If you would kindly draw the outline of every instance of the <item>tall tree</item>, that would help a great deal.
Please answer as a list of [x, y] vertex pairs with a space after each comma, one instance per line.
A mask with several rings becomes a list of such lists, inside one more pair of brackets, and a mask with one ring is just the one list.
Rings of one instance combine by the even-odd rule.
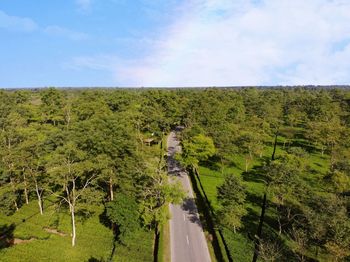
[[[130, 118], [124, 113], [114, 113], [109, 112], [94, 116], [87, 120], [80, 122], [74, 129], [77, 135], [77, 141], [82, 149], [89, 153], [89, 157], [97, 159], [101, 173], [98, 179], [107, 190], [110, 200], [114, 200], [114, 191], [117, 186], [129, 187], [133, 185], [127, 184], [128, 178], [136, 169], [139, 156], [136, 153], [137, 141], [135, 132], [129, 120]], [[118, 181], [124, 181], [123, 185], [118, 185]]]
[[76, 243], [76, 220], [75, 218], [79, 201], [85, 201], [88, 205], [90, 201], [97, 201], [96, 195], [94, 191], [88, 189], [91, 184], [96, 177], [96, 173], [94, 171], [93, 162], [87, 158], [86, 153], [78, 148], [73, 142], [68, 142], [62, 146], [57, 148], [53, 154], [51, 155], [47, 165], [47, 169], [51, 177], [52, 188], [57, 189], [52, 193], [59, 198], [67, 204], [68, 204], [71, 217], [72, 233], [72, 246], [74, 247]]
[[185, 166], [190, 166], [195, 169], [198, 169], [199, 162], [202, 161], [207, 160], [209, 157], [214, 155], [216, 151], [214, 143], [212, 139], [202, 134], [198, 134], [188, 140], [183, 141], [183, 151], [181, 157], [182, 161]]
[[139, 181], [140, 181], [138, 193], [140, 200], [140, 207], [141, 219], [144, 225], [154, 229], [155, 236], [155, 240], [159, 239], [159, 228], [169, 219], [168, 207], [169, 203], [180, 204], [184, 197], [184, 193], [179, 183], [171, 183], [165, 170], [165, 164], [162, 158], [148, 159], [143, 171], [141, 171]]
[[226, 176], [223, 184], [217, 188], [217, 192], [219, 202], [222, 206], [218, 216], [222, 224], [223, 225], [229, 228], [233, 228], [234, 233], [236, 233], [236, 229], [241, 227], [241, 219], [247, 212], [244, 206], [246, 195], [246, 190], [242, 183], [241, 179], [239, 179], [236, 175], [231, 174]]
[[139, 207], [136, 201], [134, 196], [124, 193], [118, 193], [116, 196], [116, 200], [109, 202], [106, 207], [107, 215], [111, 222], [117, 226], [116, 230], [116, 237], [121, 243], [126, 244], [125, 240], [137, 230], [140, 228], [140, 220]]
[[47, 176], [45, 173], [45, 159], [49, 153], [51, 153], [49, 148], [47, 147], [46, 143], [48, 139], [47, 134], [51, 128], [50, 125], [40, 125], [36, 123], [33, 123], [23, 130], [24, 137], [23, 141], [20, 145], [20, 149], [23, 153], [23, 166], [24, 174], [28, 175], [28, 180], [31, 185], [34, 189], [36, 194], [40, 213], [42, 216], [43, 212], [43, 194], [48, 182]]
[[[3, 179], [9, 183], [13, 195], [11, 198], [13, 201], [14, 208], [17, 210], [19, 209], [19, 205], [18, 201], [20, 197], [20, 190], [23, 186], [23, 172], [21, 158], [22, 151], [17, 147], [23, 139], [23, 134], [22, 129], [26, 126], [26, 121], [21, 115], [16, 112], [10, 112], [7, 116], [2, 130], [0, 130], [2, 138], [2, 146], [3, 150], [1, 150], [1, 163], [3, 167], [4, 171], [4, 177]], [[26, 201], [28, 198], [26, 194]]]
[[64, 100], [63, 93], [54, 88], [47, 88], [49, 89], [44, 89], [41, 94], [41, 109], [43, 121], [47, 123], [53, 123], [51, 124], [56, 125], [59, 123], [64, 121], [64, 110], [63, 112], [64, 104]]

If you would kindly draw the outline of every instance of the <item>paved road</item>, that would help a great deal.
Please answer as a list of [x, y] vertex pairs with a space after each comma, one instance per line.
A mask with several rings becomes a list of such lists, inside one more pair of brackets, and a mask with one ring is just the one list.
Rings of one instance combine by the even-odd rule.
[[187, 193], [187, 197], [182, 205], [170, 205], [171, 218], [170, 223], [171, 247], [171, 258], [172, 262], [204, 262], [211, 261], [207, 245], [200, 220], [197, 208], [194, 199], [190, 181], [188, 175], [181, 167], [177, 161], [175, 161], [173, 157], [175, 153], [181, 151], [175, 132], [171, 132], [167, 140], [168, 150], [168, 171], [172, 180], [176, 180], [180, 181], [184, 189]]

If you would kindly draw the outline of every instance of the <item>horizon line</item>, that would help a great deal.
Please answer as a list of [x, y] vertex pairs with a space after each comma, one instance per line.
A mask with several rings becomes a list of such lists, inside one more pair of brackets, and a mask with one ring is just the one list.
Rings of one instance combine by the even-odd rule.
[[206, 86], [36, 86], [28, 87], [30, 86], [24, 87], [0, 87], [0, 90], [9, 90], [13, 89], [22, 90], [22, 89], [26, 90], [55, 88], [58, 89], [191, 89], [226, 88], [295, 88], [299, 87], [303, 88], [307, 87], [326, 88], [350, 88], [350, 84], [330, 84], [326, 85], [310, 84], [305, 84], [301, 85], [241, 85], [219, 86], [210, 85]]

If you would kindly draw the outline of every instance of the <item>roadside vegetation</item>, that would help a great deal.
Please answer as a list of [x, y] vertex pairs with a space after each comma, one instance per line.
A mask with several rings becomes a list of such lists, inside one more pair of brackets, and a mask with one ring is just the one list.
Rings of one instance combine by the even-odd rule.
[[166, 172], [166, 136], [172, 128], [181, 124], [185, 129], [179, 134], [184, 152], [177, 157], [191, 174], [204, 216], [208, 241], [212, 242], [217, 261], [350, 261], [350, 91], [343, 89], [309, 89], [305, 88], [273, 89], [244, 88], [240, 89], [168, 89], [116, 90], [112, 89], [62, 90], [49, 88], [40, 90], [0, 91], [0, 256], [2, 261], [110, 261], [154, 261], [155, 257], [160, 261], [169, 258], [168, 241], [169, 202], [180, 203], [184, 195], [179, 185], [169, 184]]
[[[193, 106], [183, 121], [188, 125], [182, 135], [184, 149], [183, 160], [185, 164], [190, 161], [202, 191], [208, 201], [208, 206], [213, 210], [217, 237], [221, 232], [229, 250], [220, 250], [227, 253], [229, 261], [345, 261], [350, 259], [350, 200], [349, 121], [349, 91], [345, 90], [299, 89], [279, 89], [261, 90], [252, 88], [237, 91], [209, 90], [202, 92], [193, 93], [189, 103]], [[213, 153], [212, 142], [216, 146]]]

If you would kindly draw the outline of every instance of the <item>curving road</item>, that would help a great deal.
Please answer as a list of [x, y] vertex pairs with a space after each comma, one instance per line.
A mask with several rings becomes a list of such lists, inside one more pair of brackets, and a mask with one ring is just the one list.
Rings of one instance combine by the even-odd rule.
[[175, 153], [181, 151], [175, 132], [171, 132], [167, 139], [168, 151], [168, 172], [172, 181], [180, 181], [184, 189], [187, 193], [187, 197], [182, 205], [174, 205], [170, 204], [170, 209], [171, 217], [170, 224], [171, 246], [171, 258], [172, 262], [207, 262], [211, 261], [206, 240], [204, 234], [195, 202], [189, 178], [187, 173], [174, 158]]

